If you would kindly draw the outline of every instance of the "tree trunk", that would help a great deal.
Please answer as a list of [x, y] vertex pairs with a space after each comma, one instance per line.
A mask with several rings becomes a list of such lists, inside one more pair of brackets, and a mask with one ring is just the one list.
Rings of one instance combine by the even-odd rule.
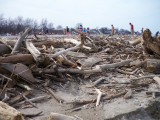
[[16, 54], [18, 55], [13, 55], [6, 57], [0, 57], [0, 63], [12, 63], [13, 64], [20, 63], [24, 64], [29, 65], [34, 62], [34, 60], [31, 54]]

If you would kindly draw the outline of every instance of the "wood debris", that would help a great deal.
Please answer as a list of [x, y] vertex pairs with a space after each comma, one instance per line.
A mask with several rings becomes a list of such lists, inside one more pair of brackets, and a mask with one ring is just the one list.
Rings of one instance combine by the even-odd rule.
[[[158, 75], [152, 74], [148, 75], [146, 71], [154, 73], [159, 73], [159, 61], [158, 56], [160, 53], [159, 38], [153, 37], [152, 38], [151, 33], [147, 28], [142, 37], [135, 37], [133, 41], [131, 41], [131, 35], [122, 36], [118, 35], [110, 36], [101, 33], [98, 35], [92, 35], [89, 37], [82, 33], [74, 29], [72, 29], [80, 35], [76, 36], [72, 36], [68, 37], [64, 36], [52, 37], [39, 36], [27, 40], [27, 34], [30, 30], [29, 28], [16, 40], [0, 39], [0, 54], [3, 56], [0, 56], [0, 93], [1, 91], [0, 99], [12, 106], [18, 108], [24, 105], [38, 108], [35, 102], [48, 100], [48, 95], [52, 96], [57, 102], [65, 104], [73, 104], [80, 105], [89, 104], [97, 104], [94, 106], [99, 106], [103, 100], [103, 102], [122, 97], [126, 99], [132, 98], [134, 94], [133, 89], [143, 88], [147, 88], [150, 84], [154, 83], [153, 78], [159, 86], [160, 83]], [[63, 95], [58, 95], [58, 90], [62, 89], [67, 91], [72, 83], [78, 83], [80, 88], [81, 84], [86, 85], [85, 89], [94, 90], [89, 93], [84, 90], [88, 96], [83, 99], [78, 99], [70, 101], [65, 100]], [[52, 113], [48, 120], [54, 120], [55, 115], [59, 120], [64, 119], [73, 120], [76, 118], [63, 115]], [[33, 91], [37, 90], [43, 92], [47, 95], [33, 97]], [[25, 116], [38, 116], [41, 112], [34, 114], [22, 114]], [[125, 75], [128, 81], [121, 80]], [[143, 54], [143, 48], [149, 55]], [[89, 80], [92, 85], [88, 85]], [[95, 88], [98, 94], [98, 98], [95, 90]], [[144, 45], [138, 44], [142, 42]], [[148, 92], [145, 94], [153, 94]], [[160, 95], [156, 92], [156, 96]], [[90, 99], [91, 93], [93, 97]]]

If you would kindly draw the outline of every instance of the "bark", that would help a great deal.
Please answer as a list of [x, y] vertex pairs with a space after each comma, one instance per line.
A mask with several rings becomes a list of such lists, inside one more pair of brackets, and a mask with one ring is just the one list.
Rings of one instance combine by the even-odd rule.
[[0, 101], [0, 120], [23, 120], [22, 114], [14, 108], [10, 106], [5, 103]]
[[20, 37], [16, 43], [11, 53], [12, 54], [17, 51], [19, 50], [23, 40], [31, 29], [29, 28], [28, 27], [25, 31]]
[[34, 61], [34, 60], [31, 54], [16, 54], [18, 55], [13, 55], [6, 57], [0, 57], [0, 63], [14, 63], [12, 64], [20, 63], [28, 65], [32, 64]]

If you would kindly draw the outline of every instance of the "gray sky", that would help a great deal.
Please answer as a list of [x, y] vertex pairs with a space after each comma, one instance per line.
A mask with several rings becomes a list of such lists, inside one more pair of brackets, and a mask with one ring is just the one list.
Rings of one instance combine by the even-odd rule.
[[138, 30], [140, 31], [142, 27], [152, 29], [150, 30], [154, 33], [160, 30], [160, 0], [0, 0], [0, 14], [3, 13], [4, 17], [8, 17], [15, 18], [18, 16], [22, 16], [25, 18], [30, 17], [28, 18], [33, 18], [39, 21], [43, 18], [47, 18], [49, 22], [53, 22], [55, 28], [57, 25], [61, 25], [64, 27], [68, 25], [70, 27], [75, 27], [76, 23], [83, 23], [83, 26], [86, 27], [95, 28], [106, 27], [110, 28], [112, 23], [116, 28], [122, 28], [130, 30], [129, 22], [133, 23], [136, 32]]

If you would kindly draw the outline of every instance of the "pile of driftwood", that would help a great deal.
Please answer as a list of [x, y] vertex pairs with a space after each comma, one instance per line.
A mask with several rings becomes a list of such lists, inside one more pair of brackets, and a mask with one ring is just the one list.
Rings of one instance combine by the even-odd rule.
[[[149, 30], [144, 31], [143, 37], [143, 46], [139, 44], [142, 40], [142, 38], [135, 37], [136, 41], [131, 41], [131, 36], [108, 36], [103, 34], [90, 36], [90, 37], [73, 29], [74, 31], [79, 33], [79, 36], [74, 36], [66, 37], [63, 36], [51, 38], [47, 36], [40, 37], [35, 35], [33, 36], [28, 36], [29, 28], [25, 30], [25, 32], [20, 34], [18, 40], [8, 40], [4, 38], [0, 39], [0, 55], [1, 53], [0, 62], [0, 100], [4, 101], [0, 104], [0, 120], [6, 117], [15, 119], [20, 120], [22, 119], [22, 115], [10, 106], [17, 107], [27, 103], [36, 108], [35, 101], [46, 99], [50, 96], [40, 96], [35, 98], [29, 99], [28, 96], [32, 94], [33, 88], [38, 89], [49, 94], [55, 98], [59, 103], [65, 103], [65, 100], [56, 95], [55, 91], [57, 87], [54, 82], [64, 83], [73, 79], [71, 76], [77, 76], [82, 79], [86, 79], [91, 78], [96, 74], [98, 77], [98, 79], [93, 79], [93, 84], [91, 87], [96, 90], [98, 94], [97, 98], [90, 100], [85, 100], [73, 101], [68, 104], [84, 104], [91, 103], [95, 102], [97, 107], [100, 103], [102, 95], [103, 97], [103, 101], [113, 99], [122, 96], [126, 99], [131, 98], [133, 89], [138, 91], [140, 87], [145, 87], [154, 81], [152, 80], [145, 80], [140, 77], [138, 82], [132, 78], [139, 77], [139, 74], [144, 74], [142, 67], [146, 68], [149, 71], [154, 72], [159, 69], [158, 63], [160, 63], [158, 60], [153, 60], [149, 59], [145, 60], [146, 56], [143, 53], [143, 49], [149, 53], [154, 53], [160, 55], [160, 49], [157, 43], [158, 43], [160, 39], [152, 37]], [[128, 76], [131, 80], [123, 83], [116, 82], [111, 78], [117, 76], [113, 73], [120, 74], [124, 74]], [[112, 74], [110, 76], [106, 75], [107, 72]], [[106, 84], [99, 85], [102, 81]], [[49, 120], [54, 120], [51, 116]], [[155, 75], [151, 76], [147, 76], [153, 78]], [[159, 78], [154, 78], [158, 81]], [[6, 106], [5, 109], [1, 106]], [[5, 101], [9, 106], [4, 103]]]

